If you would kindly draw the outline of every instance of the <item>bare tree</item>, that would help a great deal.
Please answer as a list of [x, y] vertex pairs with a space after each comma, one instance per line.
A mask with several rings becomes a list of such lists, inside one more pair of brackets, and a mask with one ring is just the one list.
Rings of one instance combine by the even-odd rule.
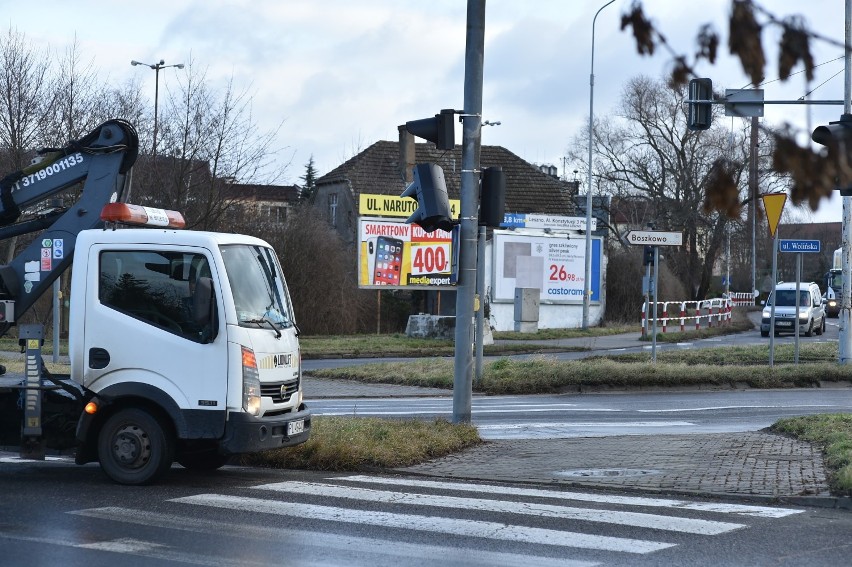
[[186, 73], [178, 77], [179, 87], [168, 92], [158, 124], [158, 156], [143, 156], [135, 181], [148, 203], [183, 211], [191, 228], [214, 229], [222, 223], [227, 213], [242, 203], [240, 195], [233, 190], [234, 184], [258, 182], [262, 178], [266, 183], [279, 179], [289, 164], [277, 160], [279, 151], [274, 145], [280, 126], [264, 131], [258, 127], [252, 114], [252, 98], [248, 92], [238, 92], [231, 80], [222, 93], [213, 90], [204, 74], [190, 61]]
[[[636, 212], [633, 228], [652, 224], [657, 229], [683, 232], [685, 246], [681, 249], [666, 250], [666, 260], [670, 268], [684, 284], [693, 299], [702, 299], [709, 290], [714, 266], [719, 257], [729, 222], [740, 218], [741, 204], [746, 195], [748, 143], [742, 132], [728, 133], [717, 127], [701, 134], [687, 130], [685, 109], [682, 104], [684, 88], [666, 81], [637, 76], [626, 83], [620, 110], [596, 124], [593, 145], [597, 157], [593, 174], [596, 185], [592, 191], [613, 196], [612, 201], [619, 210]], [[736, 193], [733, 204], [722, 214], [707, 206], [708, 189], [721, 175]], [[569, 154], [574, 160], [582, 163], [582, 147], [588, 143], [581, 133]]]

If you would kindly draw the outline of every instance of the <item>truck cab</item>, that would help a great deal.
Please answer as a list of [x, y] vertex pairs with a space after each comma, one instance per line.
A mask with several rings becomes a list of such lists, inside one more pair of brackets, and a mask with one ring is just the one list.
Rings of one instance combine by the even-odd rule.
[[310, 415], [302, 400], [300, 353], [293, 309], [275, 252], [266, 242], [245, 235], [150, 229], [86, 230], [78, 235], [72, 282], [69, 350], [72, 378], [91, 394], [90, 409], [76, 433], [82, 448], [77, 455], [77, 463], [98, 459], [110, 477], [128, 484], [151, 481], [168, 468], [173, 459], [190, 468], [217, 468], [231, 455], [299, 444], [309, 438]]

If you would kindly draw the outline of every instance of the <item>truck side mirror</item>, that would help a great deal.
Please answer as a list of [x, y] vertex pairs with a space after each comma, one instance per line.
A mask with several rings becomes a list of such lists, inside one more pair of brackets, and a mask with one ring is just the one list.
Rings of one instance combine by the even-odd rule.
[[196, 283], [195, 290], [192, 300], [192, 313], [193, 321], [202, 328], [208, 329], [204, 342], [211, 342], [215, 338], [218, 327], [216, 303], [214, 298], [212, 278], [208, 277], [199, 277]]

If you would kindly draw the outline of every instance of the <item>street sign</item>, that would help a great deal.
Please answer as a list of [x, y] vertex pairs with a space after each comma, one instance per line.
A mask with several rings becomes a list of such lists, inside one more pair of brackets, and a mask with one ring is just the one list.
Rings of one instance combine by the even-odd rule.
[[669, 246], [681, 246], [683, 243], [683, 232], [649, 231], [630, 231], [626, 236], [628, 243], [638, 245]]
[[770, 237], [774, 238], [787, 197], [786, 193], [774, 193], [770, 194], [765, 194], [761, 195], [767, 218]]
[[803, 240], [781, 239], [779, 242], [781, 252], [817, 253], [820, 253], [821, 243], [819, 240]]

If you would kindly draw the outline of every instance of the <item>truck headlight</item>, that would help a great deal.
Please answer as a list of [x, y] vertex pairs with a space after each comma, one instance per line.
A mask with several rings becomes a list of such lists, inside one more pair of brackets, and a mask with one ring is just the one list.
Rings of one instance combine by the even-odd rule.
[[243, 402], [243, 409], [248, 413], [255, 416], [259, 415], [261, 406], [261, 390], [258, 371], [255, 354], [252, 350], [246, 347], [242, 347]]

